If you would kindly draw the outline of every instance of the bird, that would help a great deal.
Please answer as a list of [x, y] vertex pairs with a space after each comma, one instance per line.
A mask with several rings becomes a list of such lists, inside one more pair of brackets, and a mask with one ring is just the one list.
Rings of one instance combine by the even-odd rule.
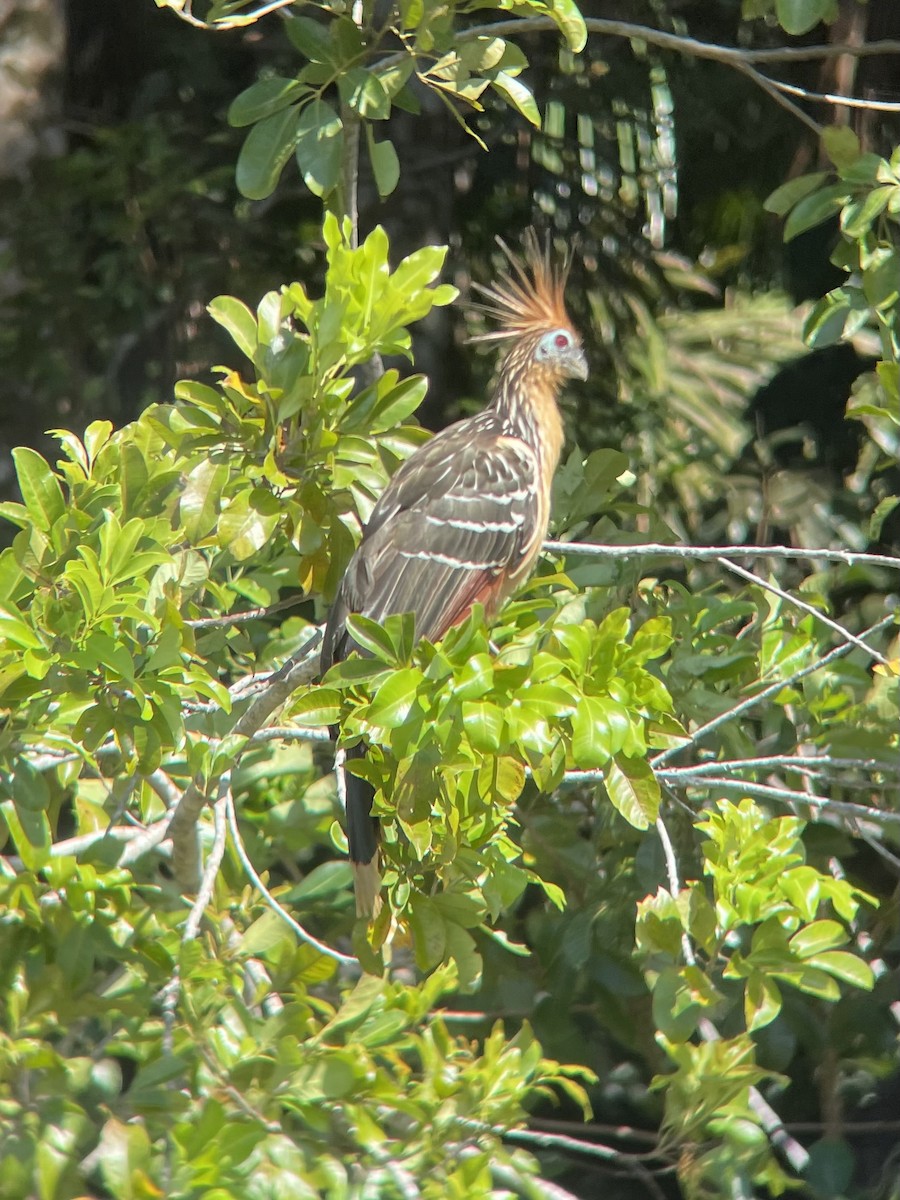
[[[528, 229], [517, 254], [498, 238], [507, 262], [492, 285], [474, 285], [484, 300], [481, 311], [497, 321], [497, 327], [472, 339], [507, 344], [487, 408], [447, 427], [418, 449], [399, 467], [377, 502], [343, 576], [326, 623], [321, 654], [322, 673], [354, 651], [363, 653], [346, 626], [348, 614], [359, 614], [382, 623], [391, 614], [414, 613], [416, 637], [436, 641], [480, 604], [489, 622], [518, 585], [530, 575], [548, 530], [552, 481], [564, 443], [564, 426], [557, 400], [567, 379], [587, 380], [588, 366], [582, 342], [566, 311], [564, 300], [569, 258], [554, 260], [549, 243]], [[346, 827], [358, 917], [374, 918], [381, 909], [379, 851], [380, 822], [371, 813], [374, 791], [369, 782], [346, 773]], [[363, 757], [364, 744], [347, 750], [348, 757]]]

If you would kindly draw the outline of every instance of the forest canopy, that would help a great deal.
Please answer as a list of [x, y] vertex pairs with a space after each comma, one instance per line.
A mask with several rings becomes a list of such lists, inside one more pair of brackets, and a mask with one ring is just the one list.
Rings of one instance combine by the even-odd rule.
[[[6, 166], [0, 178], [0, 335], [7, 391], [0, 431], [0, 1192], [3, 1200], [546, 1198], [898, 1197], [898, 895], [900, 869], [900, 96], [900, 18], [888, 0], [663, 0], [627, 6], [544, 2], [157, 0], [118, 6], [33, 0], [0, 20], [18, 72], [0, 71]], [[418, 637], [410, 614], [351, 623], [365, 653], [318, 671], [322, 623], [376, 501], [400, 465], [440, 427], [485, 406], [499, 362], [478, 296], [531, 227], [570, 269], [565, 297], [590, 367], [564, 394], [566, 441], [539, 566], [488, 626], [479, 607], [435, 643]], [[333, 732], [340, 747], [367, 746], [352, 768], [372, 783], [383, 840], [384, 907], [372, 922], [355, 916]]]

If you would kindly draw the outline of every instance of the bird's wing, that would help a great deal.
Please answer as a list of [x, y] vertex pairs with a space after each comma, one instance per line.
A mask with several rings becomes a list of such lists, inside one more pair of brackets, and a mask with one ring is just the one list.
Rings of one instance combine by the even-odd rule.
[[354, 648], [343, 626], [348, 613], [359, 613], [380, 621], [390, 614], [414, 612], [417, 636], [438, 639], [479, 601], [492, 612], [519, 575], [517, 568], [530, 555], [540, 522], [537, 492], [537, 461], [531, 448], [518, 438], [506, 436], [499, 425], [483, 414], [445, 429], [402, 466], [379, 501], [344, 578], [326, 630], [323, 666], [329, 665]]

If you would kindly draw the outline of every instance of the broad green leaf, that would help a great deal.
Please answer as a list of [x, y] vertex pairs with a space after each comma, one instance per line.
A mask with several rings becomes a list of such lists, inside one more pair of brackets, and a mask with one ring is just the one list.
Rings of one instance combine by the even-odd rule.
[[812, 1195], [828, 1200], [835, 1200], [851, 1193], [849, 1189], [856, 1169], [856, 1154], [842, 1137], [827, 1137], [813, 1143], [810, 1147], [808, 1161], [803, 1171], [804, 1180]]
[[656, 820], [661, 799], [659, 785], [648, 763], [642, 759], [629, 759], [619, 755], [606, 770], [605, 785], [611, 801], [624, 818], [637, 829], [645, 829]]
[[[848, 237], [856, 239], [868, 232], [876, 219], [888, 205], [892, 198], [900, 193], [895, 185], [883, 185], [872, 190], [862, 197], [850, 201], [843, 209], [841, 215], [841, 228]], [[889, 295], [896, 296], [896, 284]], [[895, 263], [893, 269], [896, 274], [897, 267]]]
[[577, 53], [583, 49], [587, 40], [587, 31], [583, 16], [574, 0], [549, 0], [551, 15], [563, 34], [570, 50]]
[[368, 120], [385, 120], [390, 114], [391, 104], [390, 99], [379, 77], [362, 66], [355, 66], [341, 72], [338, 78], [338, 88], [342, 102]]
[[395, 666], [398, 660], [395, 647], [389, 633], [376, 622], [359, 614], [349, 614], [346, 621], [346, 627], [356, 643], [361, 649], [369, 651], [375, 658]]
[[845, 184], [839, 183], [823, 187], [806, 196], [795, 205], [786, 219], [783, 236], [787, 243], [802, 233], [824, 222], [841, 208], [849, 197], [849, 190]]
[[822, 130], [821, 138], [824, 149], [832, 163], [839, 169], [851, 166], [860, 156], [860, 145], [859, 138], [848, 125], [831, 125]]
[[802, 199], [819, 188], [827, 178], [827, 172], [816, 172], [791, 179], [774, 190], [767, 198], [764, 203], [765, 210], [780, 216], [784, 216]]
[[494, 663], [492, 657], [486, 653], [478, 653], [469, 658], [458, 675], [453, 687], [454, 696], [460, 700], [478, 700], [492, 689], [494, 681]]
[[299, 15], [289, 17], [284, 23], [284, 27], [292, 44], [306, 57], [313, 62], [328, 64], [336, 61], [329, 33], [328, 26], [310, 17]]
[[309, 190], [318, 196], [324, 196], [331, 192], [337, 184], [340, 175], [343, 132], [342, 122], [333, 108], [323, 100], [316, 100], [304, 107], [296, 129], [295, 138], [295, 152], [300, 171]]
[[801, 928], [789, 940], [790, 951], [799, 958], [806, 959], [846, 943], [848, 939], [848, 935], [844, 927], [837, 922], [829, 920], [819, 920]]
[[495, 704], [478, 701], [462, 701], [461, 708], [463, 724], [470, 743], [477, 749], [488, 752], [498, 751], [501, 747], [503, 739], [504, 715], [502, 710]]
[[776, 983], [760, 971], [753, 971], [747, 979], [744, 996], [744, 1015], [748, 1032], [753, 1032], [764, 1027], [777, 1017], [782, 1007], [781, 993]]
[[179, 497], [179, 515], [188, 541], [196, 543], [206, 536], [215, 525], [222, 493], [229, 476], [228, 467], [204, 458], [188, 475], [183, 489]]
[[15, 765], [12, 783], [12, 796], [19, 810], [25, 809], [34, 812], [46, 811], [50, 805], [51, 795], [48, 784], [42, 773], [25, 759], [19, 759]]
[[411, 899], [409, 912], [411, 929], [414, 940], [414, 953], [417, 966], [424, 971], [431, 970], [443, 960], [446, 946], [446, 925], [443, 917], [433, 900], [415, 893]]
[[[297, 105], [292, 105], [256, 123], [250, 131], [239, 153], [236, 169], [236, 181], [239, 191], [249, 199], [257, 200], [266, 198], [274, 191], [284, 167], [297, 146], [300, 133], [301, 113]], [[304, 114], [319, 101], [304, 108]]]
[[215, 298], [208, 306], [208, 311], [215, 321], [225, 329], [245, 356], [252, 359], [258, 347], [258, 335], [256, 319], [248, 307], [240, 300], [231, 296], [224, 295]]
[[347, 889], [352, 884], [352, 870], [348, 862], [325, 862], [316, 867], [296, 886], [292, 888], [283, 898], [285, 902], [293, 905], [302, 902], [306, 904], [328, 898]]
[[[605, 766], [611, 757], [622, 749], [629, 731], [630, 721], [627, 711], [613, 699], [589, 696], [580, 697], [572, 721], [572, 756], [574, 765], [582, 770]], [[527, 704], [528, 692], [524, 697]]]
[[319, 685], [311, 687], [308, 692], [292, 699], [290, 707], [291, 718], [299, 724], [314, 727], [335, 725], [340, 720], [341, 706], [341, 694], [336, 689]]
[[818, 954], [809, 960], [809, 965], [825, 971], [844, 982], [866, 990], [871, 990], [875, 982], [873, 970], [864, 960], [847, 951], [830, 950]]
[[383, 199], [393, 193], [399, 181], [400, 171], [399, 159], [393, 144], [388, 138], [376, 143], [372, 129], [367, 124], [366, 129], [368, 151], [379, 196]]
[[125, 1124], [111, 1117], [104, 1125], [100, 1139], [98, 1161], [101, 1176], [105, 1185], [117, 1200], [135, 1200], [147, 1194], [143, 1180], [153, 1190], [153, 1186], [144, 1173], [144, 1169], [149, 1163], [151, 1149], [149, 1136], [142, 1124]]
[[369, 708], [367, 717], [371, 722], [387, 728], [397, 728], [406, 721], [412, 708], [416, 701], [417, 691], [424, 681], [424, 676], [418, 668], [405, 668], [392, 674], [378, 689]]
[[822, 21], [831, 22], [837, 17], [837, 0], [776, 0], [776, 15], [779, 23], [787, 33], [793, 36], [799, 36], [808, 32]]
[[49, 532], [55, 522], [64, 515], [66, 508], [64, 496], [58, 479], [42, 456], [28, 447], [16, 447], [12, 452], [18, 481], [25, 505], [35, 525], [44, 532]]
[[310, 90], [298, 80], [279, 76], [270, 76], [259, 80], [237, 96], [230, 105], [227, 117], [229, 124], [236, 128], [253, 124], [280, 111], [300, 98]]
[[517, 111], [536, 128], [541, 128], [541, 117], [534, 96], [528, 87], [520, 80], [502, 71], [494, 75], [491, 82], [494, 89]]
[[250, 492], [241, 492], [221, 514], [218, 525], [218, 540], [239, 562], [247, 559], [265, 545], [277, 527], [282, 515], [282, 507], [278, 499], [270, 492], [260, 487]]

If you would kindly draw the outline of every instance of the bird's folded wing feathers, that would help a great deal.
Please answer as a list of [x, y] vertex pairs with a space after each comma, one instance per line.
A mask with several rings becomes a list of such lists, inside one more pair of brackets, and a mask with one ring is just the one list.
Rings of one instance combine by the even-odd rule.
[[373, 512], [362, 541], [346, 573], [329, 625], [332, 661], [349, 651], [342, 626], [347, 613], [358, 612], [380, 621], [392, 613], [416, 612], [416, 635], [438, 639], [478, 601], [490, 608], [520, 560], [528, 554], [537, 528], [536, 504], [537, 466], [533, 451], [523, 441], [508, 436], [477, 419], [461, 422], [437, 437], [399, 470]]

